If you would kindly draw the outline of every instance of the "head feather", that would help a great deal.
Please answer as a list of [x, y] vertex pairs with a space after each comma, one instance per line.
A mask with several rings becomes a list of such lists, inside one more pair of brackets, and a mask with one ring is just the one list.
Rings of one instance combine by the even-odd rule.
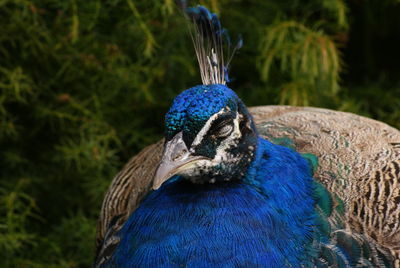
[[204, 85], [217, 84], [225, 84], [230, 81], [228, 74], [229, 66], [231, 60], [237, 49], [241, 47], [243, 43], [241, 37], [233, 49], [231, 47], [231, 41], [227, 30], [223, 28], [216, 14], [212, 13], [206, 8], [202, 6], [187, 8], [183, 6], [186, 16], [193, 22], [194, 30], [191, 34], [200, 69], [201, 78]]

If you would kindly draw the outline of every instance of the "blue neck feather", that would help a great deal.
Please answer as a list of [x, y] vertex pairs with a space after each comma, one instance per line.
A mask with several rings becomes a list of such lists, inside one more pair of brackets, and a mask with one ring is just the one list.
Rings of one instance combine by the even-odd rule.
[[230, 267], [236, 266], [247, 267], [259, 266], [266, 267], [283, 267], [289, 265], [298, 267], [315, 254], [311, 249], [312, 231], [314, 224], [314, 205], [312, 180], [307, 163], [299, 154], [289, 149], [259, 138], [256, 155], [246, 175], [242, 180], [199, 185], [193, 184], [178, 177], [169, 180], [158, 190], [150, 193], [130, 217], [120, 232], [121, 241], [110, 263], [119, 267], [202, 267], [207, 266]]

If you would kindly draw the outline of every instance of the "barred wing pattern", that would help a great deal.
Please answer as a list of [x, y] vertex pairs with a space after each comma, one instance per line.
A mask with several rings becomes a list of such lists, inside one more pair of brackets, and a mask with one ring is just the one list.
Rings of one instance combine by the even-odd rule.
[[[400, 131], [380, 122], [353, 114], [317, 108], [281, 106], [262, 106], [249, 109], [253, 116], [260, 134], [272, 142], [294, 147], [300, 154], [316, 156], [314, 177], [343, 202], [346, 209], [345, 213], [340, 216], [340, 222], [344, 222], [344, 228], [340, 232], [355, 233], [362, 233], [378, 247], [372, 250], [391, 254], [388, 258], [395, 260], [395, 267], [400, 267]], [[106, 194], [103, 204], [98, 225], [97, 236], [98, 254], [104, 249], [113, 249], [108, 245], [102, 245], [104, 239], [107, 244], [117, 243], [116, 239], [110, 239], [114, 233], [120, 229], [132, 211], [136, 208], [140, 201], [150, 189], [157, 164], [161, 157], [163, 141], [149, 146], [132, 158], [118, 175], [114, 179]], [[339, 215], [332, 215], [331, 220], [334, 227]]]

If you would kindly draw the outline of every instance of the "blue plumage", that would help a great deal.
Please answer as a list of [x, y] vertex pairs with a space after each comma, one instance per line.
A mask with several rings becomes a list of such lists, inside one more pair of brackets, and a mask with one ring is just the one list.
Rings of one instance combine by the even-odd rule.
[[306, 161], [295, 152], [284, 147], [272, 144], [260, 138], [258, 144], [255, 158], [246, 175], [242, 180], [216, 183], [195, 185], [180, 178], [176, 177], [164, 184], [160, 189], [149, 194], [128, 220], [121, 232], [122, 239], [115, 253], [113, 261], [117, 266], [144, 267], [205, 267], [209, 266], [228, 267], [282, 267], [291, 264], [296, 268], [314, 255], [311, 247], [314, 222], [314, 202], [312, 196], [312, 181]]
[[226, 106], [230, 107], [233, 111], [237, 109], [237, 102], [239, 99], [237, 95], [231, 90], [225, 86], [216, 84], [217, 85], [200, 85], [186, 90], [175, 98], [172, 105], [166, 115], [165, 126], [166, 135], [167, 139], [174, 135], [179, 131], [182, 130], [186, 133], [195, 135], [210, 117]]

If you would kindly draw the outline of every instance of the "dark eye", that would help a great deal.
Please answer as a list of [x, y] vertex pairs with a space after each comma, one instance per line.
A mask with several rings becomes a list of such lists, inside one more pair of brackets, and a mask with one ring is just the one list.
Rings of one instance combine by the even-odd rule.
[[233, 129], [233, 127], [232, 123], [225, 123], [227, 124], [222, 124], [217, 127], [213, 132], [213, 136], [217, 137], [218, 138], [225, 137], [230, 135]]

